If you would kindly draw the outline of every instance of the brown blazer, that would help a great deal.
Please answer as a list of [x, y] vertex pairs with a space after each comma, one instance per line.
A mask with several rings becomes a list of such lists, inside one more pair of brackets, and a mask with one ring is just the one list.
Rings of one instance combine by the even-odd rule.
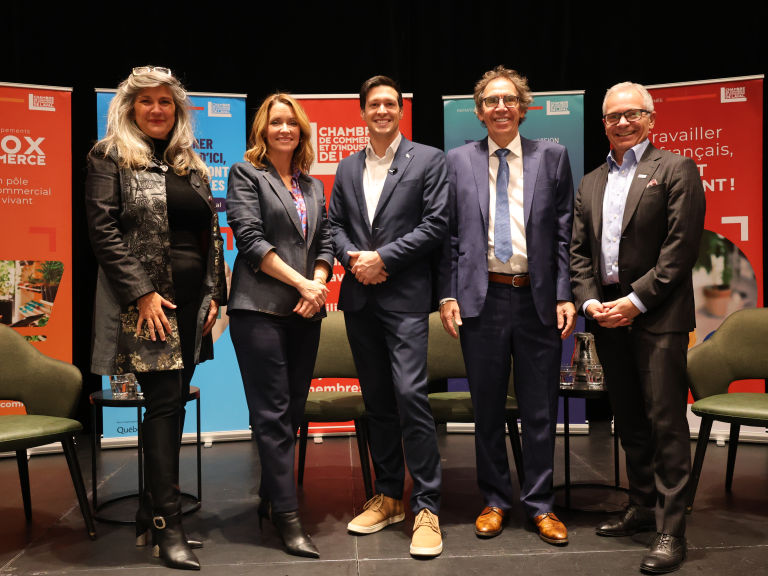
[[[649, 143], [639, 163], [629, 190], [623, 218], [619, 256], [619, 282], [622, 294], [627, 295], [634, 291], [648, 311], [636, 317], [634, 323], [653, 333], [688, 332], [696, 328], [691, 272], [699, 252], [706, 207], [705, 195], [697, 167], [692, 159], [659, 149]], [[582, 179], [576, 196], [571, 249], [571, 283], [577, 308], [581, 314], [584, 302], [590, 299], [604, 301], [602, 288], [601, 247], [603, 201], [608, 175], [608, 164], [605, 163]], [[658, 184], [646, 187], [654, 180]]]

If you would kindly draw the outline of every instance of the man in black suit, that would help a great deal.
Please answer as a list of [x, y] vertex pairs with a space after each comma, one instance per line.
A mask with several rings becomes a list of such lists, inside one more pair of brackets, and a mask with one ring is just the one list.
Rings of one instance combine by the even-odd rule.
[[598, 354], [603, 365], [617, 431], [625, 451], [630, 488], [629, 503], [620, 517], [595, 528], [602, 536], [622, 536], [655, 527], [658, 534], [640, 568], [657, 573], [677, 570], [686, 556], [685, 529], [685, 494], [690, 471], [690, 438], [686, 414], [687, 394], [686, 362], [689, 332], [695, 328], [694, 301], [691, 271], [698, 255], [705, 214], [705, 197], [697, 166], [692, 159], [655, 148], [646, 137], [657, 119], [650, 94], [641, 85], [625, 82], [608, 89], [603, 105], [603, 124], [613, 149], [605, 164], [584, 177], [577, 193], [571, 249], [571, 282], [578, 308], [590, 319]]
[[406, 461], [413, 483], [411, 506], [416, 518], [410, 552], [415, 555], [436, 556], [443, 550], [438, 521], [441, 471], [435, 428], [427, 396], [427, 342], [432, 289], [431, 254], [445, 240], [448, 224], [448, 189], [445, 156], [440, 150], [410, 142], [398, 132], [403, 112], [402, 94], [394, 80], [378, 75], [363, 83], [360, 94], [361, 115], [369, 128], [370, 142], [365, 149], [339, 162], [329, 208], [337, 258], [347, 271], [340, 287], [339, 309], [344, 310], [345, 322], [371, 430], [370, 449], [376, 472], [376, 495], [347, 527], [352, 533], [372, 533], [405, 518], [402, 502]]

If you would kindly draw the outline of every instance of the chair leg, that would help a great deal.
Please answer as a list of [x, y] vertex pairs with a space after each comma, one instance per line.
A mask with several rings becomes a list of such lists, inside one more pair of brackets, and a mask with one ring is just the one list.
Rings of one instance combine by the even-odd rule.
[[732, 422], [730, 429], [730, 433], [728, 455], [725, 487], [727, 491], [731, 491], [733, 478], [734, 469], [738, 445], [740, 430], [740, 425]]
[[25, 518], [28, 523], [32, 522], [31, 496], [30, 489], [27, 453], [26, 449], [16, 451], [17, 464], [19, 473]]
[[91, 540], [96, 540], [96, 532], [91, 510], [89, 505], [79, 464], [76, 452], [73, 438], [65, 438], [61, 442], [68, 465], [75, 490], [88, 533]]
[[371, 481], [370, 464], [368, 452], [368, 442], [365, 424], [362, 419], [355, 419], [354, 423], [356, 431], [356, 437], [361, 465], [365, 492], [366, 497], [366, 501], [370, 500], [373, 496], [373, 491], [371, 485]]
[[303, 422], [300, 429], [299, 448], [299, 462], [298, 481], [298, 485], [303, 485], [306, 452], [308, 436], [308, 422]]
[[689, 481], [686, 511], [687, 515], [691, 513], [700, 476], [712, 427], [713, 421], [712, 417], [703, 417], [701, 422], [695, 455], [691, 475]]
[[516, 413], [507, 414], [507, 425], [509, 433], [509, 438], [514, 460], [519, 483], [521, 488], [521, 490], [524, 482], [524, 472], [521, 441], [518, 426]]

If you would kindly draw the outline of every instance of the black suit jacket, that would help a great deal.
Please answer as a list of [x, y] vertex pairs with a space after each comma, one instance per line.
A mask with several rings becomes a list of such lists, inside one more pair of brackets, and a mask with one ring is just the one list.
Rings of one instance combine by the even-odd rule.
[[[307, 233], [305, 239], [297, 210], [290, 193], [274, 168], [257, 169], [249, 163], [236, 163], [231, 168], [228, 181], [227, 204], [227, 219], [235, 238], [238, 251], [233, 271], [228, 307], [228, 311], [241, 310], [261, 311], [278, 315], [290, 315], [301, 297], [297, 289], [261, 271], [260, 266], [265, 255], [272, 250], [289, 266], [307, 278], [313, 278], [316, 261], [321, 260], [333, 266], [333, 251], [330, 228], [326, 215], [323, 182], [305, 175], [300, 176], [300, 184], [307, 210]], [[325, 317], [326, 313], [324, 308], [311, 319], [315, 320]]]
[[448, 186], [445, 154], [438, 149], [414, 143], [403, 137], [396, 153], [385, 182], [372, 222], [369, 221], [363, 186], [363, 173], [365, 165], [365, 149], [339, 162], [330, 202], [329, 213], [337, 258], [349, 272], [349, 251], [378, 251], [390, 275], [384, 283], [367, 286], [358, 281], [352, 273], [345, 274], [340, 290], [339, 308], [345, 311], [355, 311], [361, 309], [372, 294], [385, 309], [401, 312], [430, 312], [432, 296], [432, 258], [434, 249], [442, 244], [448, 230]]
[[[691, 272], [699, 252], [705, 214], [705, 196], [698, 169], [692, 159], [659, 149], [649, 143], [639, 163], [629, 190], [623, 218], [619, 254], [619, 282], [622, 294], [627, 295], [634, 291], [648, 311], [635, 318], [634, 323], [653, 333], [688, 332], [695, 328], [695, 312]], [[608, 164], [605, 163], [582, 179], [576, 197], [571, 250], [571, 282], [578, 310], [582, 312], [583, 303], [592, 298], [603, 302], [601, 255], [603, 201], [608, 175]], [[657, 184], [648, 186], [655, 179]]]

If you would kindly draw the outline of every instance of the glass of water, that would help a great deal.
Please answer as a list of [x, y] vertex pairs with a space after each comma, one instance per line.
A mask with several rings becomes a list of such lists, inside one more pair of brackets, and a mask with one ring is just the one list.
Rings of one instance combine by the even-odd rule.
[[590, 364], [586, 366], [587, 382], [590, 389], [602, 389], [604, 386], [604, 376], [603, 367], [598, 364]]
[[119, 400], [124, 399], [132, 399], [136, 397], [136, 381], [133, 374], [124, 374], [120, 375], [111, 375], [109, 378], [113, 399]]
[[574, 383], [575, 375], [575, 367], [571, 365], [562, 365], [560, 371], [560, 387], [573, 387]]

